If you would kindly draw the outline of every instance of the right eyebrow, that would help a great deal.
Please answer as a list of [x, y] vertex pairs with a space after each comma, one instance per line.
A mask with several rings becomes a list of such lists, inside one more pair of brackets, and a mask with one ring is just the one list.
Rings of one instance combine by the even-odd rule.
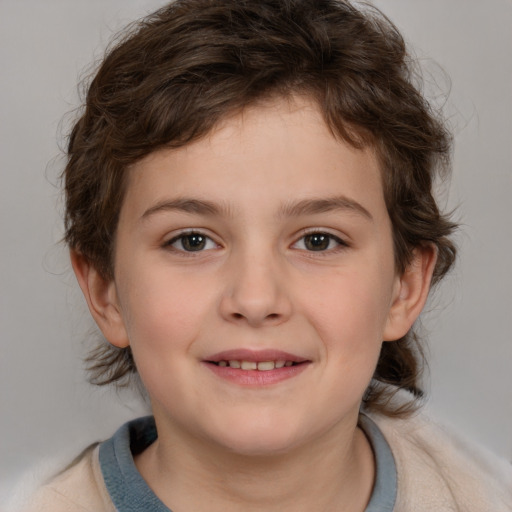
[[227, 213], [228, 208], [216, 204], [211, 201], [187, 198], [178, 198], [170, 200], [163, 200], [157, 203], [146, 210], [144, 212], [140, 218], [140, 220], [144, 220], [159, 212], [174, 211], [179, 211], [189, 213], [207, 215], [217, 215], [223, 213]]

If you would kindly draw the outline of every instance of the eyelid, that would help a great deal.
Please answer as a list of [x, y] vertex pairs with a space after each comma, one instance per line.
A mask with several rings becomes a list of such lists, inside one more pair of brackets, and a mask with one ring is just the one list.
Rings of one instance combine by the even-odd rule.
[[209, 240], [214, 243], [218, 249], [221, 245], [216, 241], [214, 237], [206, 233], [204, 229], [198, 228], [187, 228], [175, 233], [173, 233], [171, 237], [167, 239], [161, 244], [164, 249], [173, 249], [177, 252], [186, 254], [191, 255], [195, 253], [199, 253], [211, 250], [213, 249], [206, 249], [195, 251], [188, 251], [180, 249], [173, 247], [174, 243], [187, 236], [194, 235], [199, 235]]
[[[294, 238], [295, 241], [291, 244], [291, 248], [297, 248], [295, 246], [306, 237], [317, 234], [322, 234], [327, 236], [338, 244], [338, 247], [333, 248], [320, 251], [309, 251], [306, 249], [299, 249], [309, 252], [321, 254], [322, 253], [330, 253], [338, 250], [347, 248], [351, 246], [346, 237], [338, 233], [334, 234], [327, 228], [316, 227], [314, 228], [307, 228], [299, 232]], [[222, 246], [214, 237], [205, 230], [201, 228], [187, 228], [174, 233], [162, 243], [162, 247], [165, 249], [171, 248], [180, 253], [192, 254], [196, 252], [198, 253], [212, 250], [212, 248], [195, 251], [187, 251], [183, 249], [172, 247], [174, 243], [183, 238], [190, 235], [199, 235], [207, 239], [215, 244], [216, 248], [221, 248]]]
[[317, 234], [321, 234], [326, 235], [339, 244], [336, 248], [319, 251], [309, 251], [306, 249], [299, 249], [305, 251], [309, 253], [315, 253], [319, 255], [327, 253], [331, 253], [337, 250], [342, 250], [350, 247], [352, 245], [348, 242], [346, 237], [339, 234], [332, 233], [329, 229], [325, 228], [308, 228], [310, 229], [305, 229], [300, 232], [291, 246], [293, 248], [302, 240], [306, 237]]

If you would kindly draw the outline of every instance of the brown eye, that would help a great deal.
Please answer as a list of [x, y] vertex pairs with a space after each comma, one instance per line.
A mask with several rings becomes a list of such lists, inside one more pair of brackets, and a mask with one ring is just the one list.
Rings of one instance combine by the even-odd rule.
[[304, 238], [304, 244], [307, 250], [314, 251], [323, 251], [328, 249], [330, 245], [332, 240], [332, 236], [322, 233], [313, 233], [315, 234], [306, 235]]
[[329, 233], [323, 232], [315, 232], [302, 236], [293, 246], [294, 248], [314, 252], [330, 251], [339, 248], [347, 247], [347, 244], [341, 239]]
[[199, 234], [190, 234], [182, 237], [181, 243], [183, 247], [186, 251], [198, 251], [203, 250], [206, 244], [206, 238]]
[[191, 232], [191, 233], [182, 234], [170, 241], [167, 245], [179, 251], [192, 252], [197, 252], [210, 249], [217, 247], [214, 241], [210, 238], [200, 233]]

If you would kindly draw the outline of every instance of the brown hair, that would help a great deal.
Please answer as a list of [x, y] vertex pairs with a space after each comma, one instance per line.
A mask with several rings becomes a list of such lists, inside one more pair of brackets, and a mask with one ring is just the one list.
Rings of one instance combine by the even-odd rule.
[[[416, 87], [404, 41], [395, 26], [375, 8], [356, 9], [350, 2], [338, 0], [177, 0], [132, 26], [108, 52], [89, 86], [83, 112], [71, 132], [68, 148], [68, 162], [64, 172], [66, 199], [65, 238], [71, 248], [83, 254], [107, 280], [113, 278], [113, 253], [116, 228], [124, 193], [126, 168], [161, 147], [180, 147], [205, 135], [224, 117], [269, 96], [307, 95], [316, 101], [332, 133], [356, 147], [374, 146], [380, 159], [387, 207], [392, 223], [397, 271], [402, 272], [410, 261], [413, 249], [428, 242], [437, 248], [438, 259], [434, 274], [434, 283], [444, 276], [455, 260], [455, 247], [448, 238], [455, 226], [438, 208], [432, 192], [434, 179], [448, 169], [451, 139], [444, 126]], [[374, 378], [364, 398], [367, 408], [397, 415], [389, 401], [394, 388], [405, 388], [420, 396], [419, 376], [423, 363], [421, 347], [412, 331], [396, 342], [384, 343]], [[121, 380], [136, 371], [130, 349], [117, 349], [104, 342], [89, 358], [92, 381], [100, 385]]]

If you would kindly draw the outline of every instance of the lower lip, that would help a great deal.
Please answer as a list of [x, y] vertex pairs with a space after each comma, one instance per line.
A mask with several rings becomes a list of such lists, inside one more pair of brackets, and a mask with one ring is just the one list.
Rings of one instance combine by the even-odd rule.
[[309, 366], [309, 362], [301, 363], [293, 366], [278, 368], [266, 371], [254, 370], [245, 370], [228, 367], [223, 367], [210, 363], [203, 363], [216, 375], [223, 379], [237, 384], [243, 386], [254, 387], [263, 386], [267, 386], [281, 382], [299, 375]]

